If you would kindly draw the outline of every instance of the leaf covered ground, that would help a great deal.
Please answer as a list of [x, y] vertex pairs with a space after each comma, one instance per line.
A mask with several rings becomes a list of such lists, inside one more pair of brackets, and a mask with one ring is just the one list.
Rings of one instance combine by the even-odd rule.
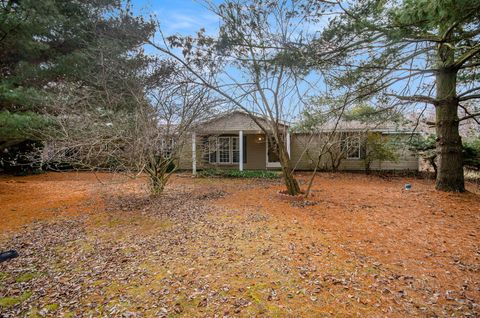
[[[467, 194], [447, 194], [434, 191], [431, 181], [400, 178], [385, 179], [352, 174], [319, 174], [314, 185], [313, 197], [305, 202], [282, 201], [276, 194], [282, 187], [280, 180], [253, 180], [206, 178], [192, 178], [187, 175], [176, 175], [162, 197], [149, 198], [142, 180], [129, 180], [116, 175], [81, 173], [50, 173], [31, 177], [0, 177], [0, 250], [16, 249], [21, 257], [0, 264], [0, 317], [338, 317], [478, 317], [480, 313], [480, 198], [477, 188], [470, 186]], [[413, 185], [412, 191], [403, 191], [403, 185], [408, 182]], [[306, 183], [306, 175], [299, 175], [302, 183]]]

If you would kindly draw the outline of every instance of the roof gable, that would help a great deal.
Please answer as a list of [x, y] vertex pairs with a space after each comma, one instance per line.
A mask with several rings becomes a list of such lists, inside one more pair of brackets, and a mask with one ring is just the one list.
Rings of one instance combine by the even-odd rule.
[[[256, 132], [261, 132], [262, 130], [252, 118], [252, 115], [242, 111], [236, 110], [235, 111], [225, 112], [206, 122], [202, 123], [199, 127], [199, 131], [216, 132], [223, 132], [221, 133], [230, 132], [237, 132], [241, 130], [245, 131]], [[264, 116], [260, 115], [253, 115], [259, 123], [265, 127], [269, 127], [267, 119]], [[286, 128], [289, 126], [281, 124]]]

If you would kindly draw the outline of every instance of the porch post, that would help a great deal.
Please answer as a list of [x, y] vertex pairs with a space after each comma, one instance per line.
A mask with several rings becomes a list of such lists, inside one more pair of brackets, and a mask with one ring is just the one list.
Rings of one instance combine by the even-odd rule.
[[239, 133], [239, 171], [243, 171], [243, 130], [240, 130]]
[[287, 152], [290, 158], [291, 154], [290, 156], [291, 150], [291, 141], [290, 134], [287, 130], [286, 139], [287, 146], [286, 144], [287, 150]]
[[196, 175], [197, 171], [196, 170], [196, 134], [194, 131], [192, 134], [192, 171], [193, 175]]

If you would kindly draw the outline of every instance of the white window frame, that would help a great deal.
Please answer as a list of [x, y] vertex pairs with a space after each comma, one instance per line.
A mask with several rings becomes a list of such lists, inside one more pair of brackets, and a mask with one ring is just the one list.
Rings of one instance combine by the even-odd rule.
[[[227, 136], [220, 136], [222, 137], [218, 137], [217, 158], [217, 163], [220, 164], [230, 164], [232, 160], [231, 149], [231, 138]], [[222, 156], [226, 151], [228, 156], [227, 161], [221, 161]], [[228, 141], [223, 145], [227, 145], [227, 149], [222, 149], [222, 141]]]
[[[348, 136], [346, 142], [346, 159], [351, 160], [357, 160], [361, 159], [361, 140], [360, 136]], [[352, 146], [355, 142], [356, 144], [356, 146], [355, 147], [358, 148], [357, 156], [350, 156], [350, 149], [353, 148]]]
[[[212, 164], [226, 165], [239, 164], [239, 162], [234, 162], [233, 160], [234, 156], [234, 152], [238, 152], [238, 161], [243, 160], [243, 158], [240, 158], [240, 141], [238, 136], [220, 136], [218, 137], [213, 137], [209, 139], [209, 163]], [[220, 144], [221, 140], [228, 140], [228, 161], [220, 162]], [[212, 159], [212, 156], [210, 155], [212, 152], [216, 152], [215, 159], [215, 163]], [[233, 146], [234, 144], [233, 140], [237, 140], [237, 147], [235, 150]], [[212, 142], [214, 143], [213, 148], [212, 147]]]

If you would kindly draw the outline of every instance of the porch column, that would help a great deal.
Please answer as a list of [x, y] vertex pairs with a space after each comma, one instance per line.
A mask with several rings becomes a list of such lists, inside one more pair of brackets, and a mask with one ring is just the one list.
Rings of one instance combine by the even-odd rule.
[[240, 130], [239, 133], [239, 171], [243, 171], [243, 130]]
[[193, 175], [195, 175], [197, 174], [196, 167], [196, 134], [194, 131], [192, 134], [192, 171]]
[[291, 157], [290, 152], [291, 154], [291, 141], [290, 134], [287, 130], [286, 138], [286, 142], [287, 152], [289, 156], [290, 157]]

